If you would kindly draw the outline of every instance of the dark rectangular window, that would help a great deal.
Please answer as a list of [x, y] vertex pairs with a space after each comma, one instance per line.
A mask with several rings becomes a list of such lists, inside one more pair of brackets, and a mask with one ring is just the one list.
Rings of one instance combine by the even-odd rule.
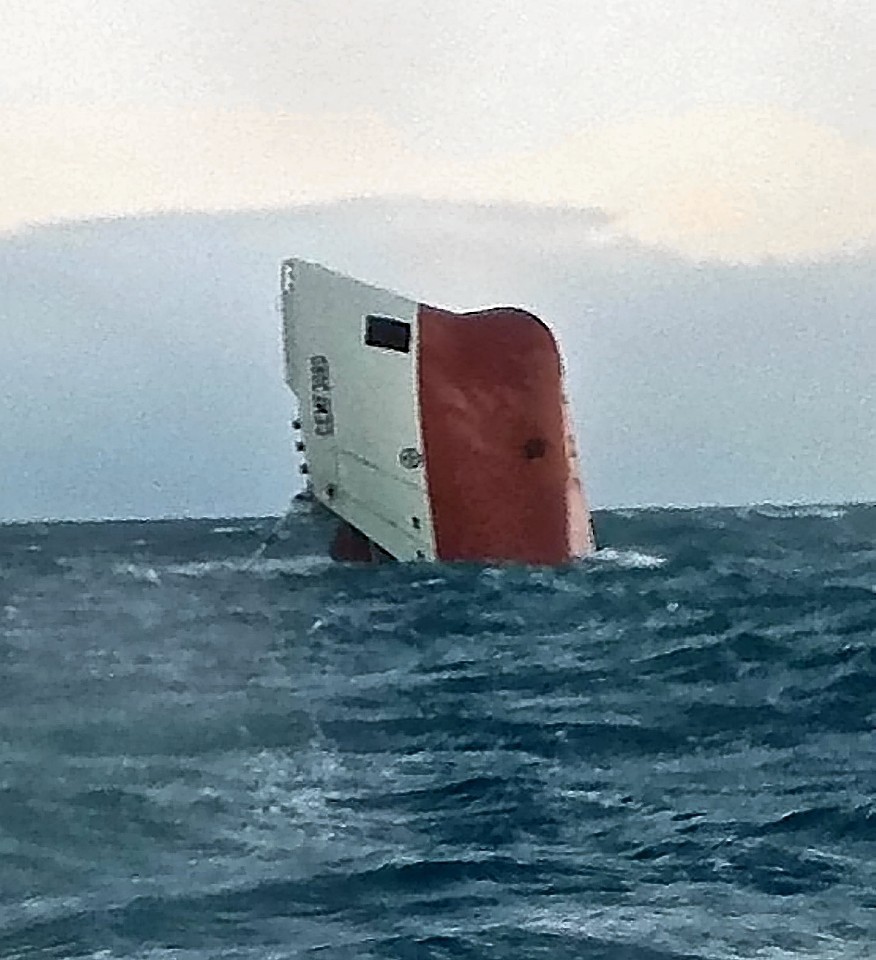
[[409, 323], [388, 317], [370, 315], [366, 317], [365, 345], [406, 353], [410, 352], [410, 345], [411, 331]]

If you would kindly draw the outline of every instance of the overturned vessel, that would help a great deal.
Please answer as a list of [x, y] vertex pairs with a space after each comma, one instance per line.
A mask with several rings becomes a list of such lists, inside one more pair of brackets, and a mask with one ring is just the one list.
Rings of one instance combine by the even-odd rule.
[[302, 466], [312, 498], [339, 518], [331, 555], [344, 561], [419, 560], [560, 564], [592, 552], [595, 547], [591, 518], [582, 486], [558, 346], [549, 328], [530, 312], [508, 306], [461, 314], [423, 304], [300, 259], [283, 262], [281, 282], [286, 381], [299, 401], [297, 449], [306, 455]]

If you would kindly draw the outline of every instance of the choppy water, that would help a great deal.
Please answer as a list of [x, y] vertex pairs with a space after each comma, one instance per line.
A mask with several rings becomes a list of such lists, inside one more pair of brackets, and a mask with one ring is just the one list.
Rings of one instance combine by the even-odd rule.
[[357, 570], [328, 563], [318, 521], [298, 516], [282, 549], [248, 564], [270, 520], [0, 527], [0, 957], [579, 958], [665, 960], [672, 958], [874, 958], [876, 948], [876, 507], [622, 512], [597, 517], [604, 550], [597, 558], [560, 571], [410, 565]]

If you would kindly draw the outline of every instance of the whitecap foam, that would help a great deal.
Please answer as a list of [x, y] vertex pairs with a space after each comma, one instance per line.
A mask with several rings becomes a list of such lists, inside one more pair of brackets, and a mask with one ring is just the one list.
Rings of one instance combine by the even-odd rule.
[[834, 520], [846, 517], [847, 509], [841, 506], [794, 504], [785, 505], [761, 504], [743, 508], [741, 514], [745, 519], [752, 514], [769, 519], [821, 519]]
[[668, 563], [666, 558], [658, 555], [654, 555], [635, 550], [620, 550], [612, 548], [602, 548], [593, 555], [590, 560], [617, 566], [624, 569], [657, 569]]
[[239, 557], [221, 560], [180, 562], [155, 566], [133, 562], [114, 564], [113, 571], [116, 575], [147, 583], [158, 584], [167, 576], [199, 579], [226, 574], [244, 574], [259, 577], [271, 577], [281, 574], [305, 575], [318, 573], [334, 565], [329, 557], [315, 555], [289, 558], [268, 559]]
[[127, 577], [137, 582], [149, 583], [155, 585], [159, 585], [161, 581], [158, 573], [156, 569], [150, 565], [138, 563], [115, 564], [112, 571], [117, 575]]
[[320, 554], [287, 558], [231, 558], [223, 560], [205, 561], [193, 561], [168, 565], [163, 569], [169, 574], [179, 576], [197, 578], [207, 577], [225, 573], [239, 573], [265, 577], [287, 574], [303, 575], [321, 572], [333, 565], [333, 560]]

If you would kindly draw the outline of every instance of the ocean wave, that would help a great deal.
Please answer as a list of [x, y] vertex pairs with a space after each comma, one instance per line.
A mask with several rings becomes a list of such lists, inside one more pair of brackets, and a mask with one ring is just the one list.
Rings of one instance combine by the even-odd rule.
[[[873, 719], [876, 669], [873, 573], [876, 509], [848, 506], [843, 517], [742, 515], [735, 510], [606, 512], [596, 519], [605, 550], [561, 569], [390, 564], [374, 568], [330, 564], [324, 531], [303, 514], [289, 518], [290, 537], [252, 553], [275, 519], [49, 526], [36, 553], [31, 529], [0, 529], [4, 565], [0, 589], [0, 736], [6, 746], [0, 789], [0, 956], [32, 960], [50, 957], [260, 958], [293, 955], [353, 959], [591, 957], [607, 960], [871, 959], [876, 927]], [[214, 534], [218, 524], [242, 528], [234, 537]]]

